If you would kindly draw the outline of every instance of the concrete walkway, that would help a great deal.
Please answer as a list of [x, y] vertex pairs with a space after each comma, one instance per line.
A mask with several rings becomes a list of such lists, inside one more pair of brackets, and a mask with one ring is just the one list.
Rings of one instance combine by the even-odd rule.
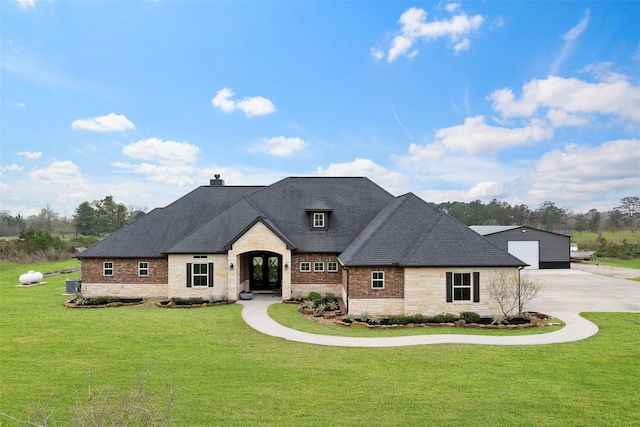
[[320, 335], [298, 331], [288, 328], [276, 322], [266, 313], [269, 305], [280, 302], [276, 298], [259, 297], [249, 301], [237, 301], [243, 306], [242, 317], [249, 326], [265, 334], [298, 342], [321, 345], [347, 347], [391, 347], [436, 344], [468, 344], [491, 345], [534, 345], [560, 343], [582, 340], [597, 333], [598, 327], [575, 313], [563, 312], [550, 314], [566, 322], [566, 326], [558, 331], [544, 334], [517, 336], [493, 336], [438, 334], [394, 337], [366, 338]]
[[565, 270], [532, 270], [528, 272], [531, 278], [544, 282], [543, 294], [528, 305], [527, 309], [551, 315], [565, 322], [566, 327], [554, 332], [534, 335], [518, 336], [439, 335], [429, 335], [371, 338], [344, 337], [319, 335], [297, 331], [280, 325], [267, 315], [268, 306], [280, 300], [270, 296], [255, 295], [252, 301], [239, 301], [243, 306], [242, 316], [248, 325], [265, 334], [293, 341], [320, 345], [350, 347], [390, 347], [433, 344], [525, 345], [535, 345], [561, 343], [582, 340], [598, 333], [598, 327], [580, 316], [579, 312], [640, 312], [640, 283], [613, 277], [609, 277], [571, 269]]

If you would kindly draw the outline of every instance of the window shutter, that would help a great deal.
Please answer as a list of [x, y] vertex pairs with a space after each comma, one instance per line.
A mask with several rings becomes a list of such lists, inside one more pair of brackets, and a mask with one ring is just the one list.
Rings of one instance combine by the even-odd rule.
[[447, 272], [446, 275], [446, 302], [449, 303], [453, 302], [453, 273], [451, 272]]
[[473, 302], [480, 302], [480, 272], [473, 272]]
[[208, 287], [213, 287], [214, 285], [214, 264], [212, 263], [208, 263]]
[[186, 287], [190, 288], [191, 286], [192, 288], [192, 265], [191, 263], [187, 263], [186, 266]]

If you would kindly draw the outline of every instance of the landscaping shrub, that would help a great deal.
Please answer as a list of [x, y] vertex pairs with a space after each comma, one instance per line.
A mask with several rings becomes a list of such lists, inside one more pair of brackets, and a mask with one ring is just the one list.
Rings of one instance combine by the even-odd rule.
[[459, 315], [460, 318], [466, 321], [466, 323], [477, 323], [481, 316], [478, 313], [474, 312], [461, 312]]
[[86, 305], [105, 305], [110, 303], [119, 301], [120, 299], [119, 297], [113, 296], [96, 296], [86, 300]]
[[455, 321], [456, 320], [456, 316], [450, 313], [443, 313], [435, 316], [430, 320], [434, 321], [429, 323], [451, 323]]
[[200, 305], [203, 303], [203, 299], [200, 297], [182, 298], [178, 297], [174, 297], [170, 299], [174, 304], [179, 305]]

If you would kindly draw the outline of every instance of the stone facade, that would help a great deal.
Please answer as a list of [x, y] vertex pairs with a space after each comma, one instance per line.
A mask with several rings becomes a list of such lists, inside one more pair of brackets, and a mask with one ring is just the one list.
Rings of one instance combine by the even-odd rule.
[[[486, 316], [498, 310], [496, 303], [487, 295], [486, 285], [492, 275], [499, 271], [517, 272], [517, 268], [500, 268], [494, 267], [488, 268], [484, 267], [474, 268], [406, 268], [405, 273], [405, 285], [404, 314], [424, 314], [429, 316], [444, 313], [457, 314], [464, 311], [473, 311]], [[480, 272], [480, 302], [458, 301], [446, 303], [446, 272]]]
[[[236, 299], [229, 293], [228, 284], [228, 267], [226, 254], [200, 254], [194, 255], [190, 254], [188, 255], [170, 255], [168, 262], [168, 282], [169, 298], [174, 297], [185, 298], [196, 297], [200, 297], [207, 300], [224, 296], [231, 299]], [[188, 263], [213, 263], [213, 286], [197, 286], [187, 287], [186, 267]]]
[[[236, 266], [241, 266], [243, 256], [241, 255], [252, 252], [268, 252], [282, 256], [281, 264], [291, 266], [291, 251], [287, 248], [285, 243], [264, 224], [260, 221], [255, 224], [233, 243], [232, 247], [228, 252], [228, 264], [232, 263]], [[245, 282], [241, 280], [240, 272], [245, 268], [235, 268], [232, 270], [228, 268], [228, 294], [230, 299], [237, 300], [240, 290], [248, 290], [248, 281]], [[291, 286], [291, 282], [290, 267], [288, 271], [283, 271], [282, 278], [282, 299], [290, 299], [292, 295]]]

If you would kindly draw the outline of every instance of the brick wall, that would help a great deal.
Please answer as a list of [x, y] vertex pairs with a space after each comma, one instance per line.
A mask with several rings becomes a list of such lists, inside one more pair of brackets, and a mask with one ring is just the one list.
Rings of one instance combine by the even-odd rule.
[[[341, 267], [335, 254], [321, 253], [292, 253], [291, 280], [292, 284], [342, 284]], [[300, 263], [309, 261], [311, 271], [305, 272], [300, 272]], [[320, 262], [324, 263], [324, 272], [314, 272], [314, 262]], [[335, 272], [328, 272], [328, 262], [334, 262], [338, 263], [338, 270]]]
[[[168, 280], [168, 264], [167, 259], [144, 258], [124, 259], [115, 258], [113, 259], [95, 259], [83, 259], [81, 267], [83, 283], [115, 283], [166, 284]], [[138, 262], [148, 262], [148, 276], [138, 276]], [[113, 276], [103, 276], [103, 266], [104, 262], [113, 262]]]
[[[400, 267], [352, 267], [348, 269], [349, 283], [349, 293], [351, 298], [359, 299], [360, 298], [370, 299], [375, 298], [404, 298], [404, 269]], [[373, 289], [371, 286], [371, 273], [374, 271], [380, 271], [384, 272], [384, 289]]]

